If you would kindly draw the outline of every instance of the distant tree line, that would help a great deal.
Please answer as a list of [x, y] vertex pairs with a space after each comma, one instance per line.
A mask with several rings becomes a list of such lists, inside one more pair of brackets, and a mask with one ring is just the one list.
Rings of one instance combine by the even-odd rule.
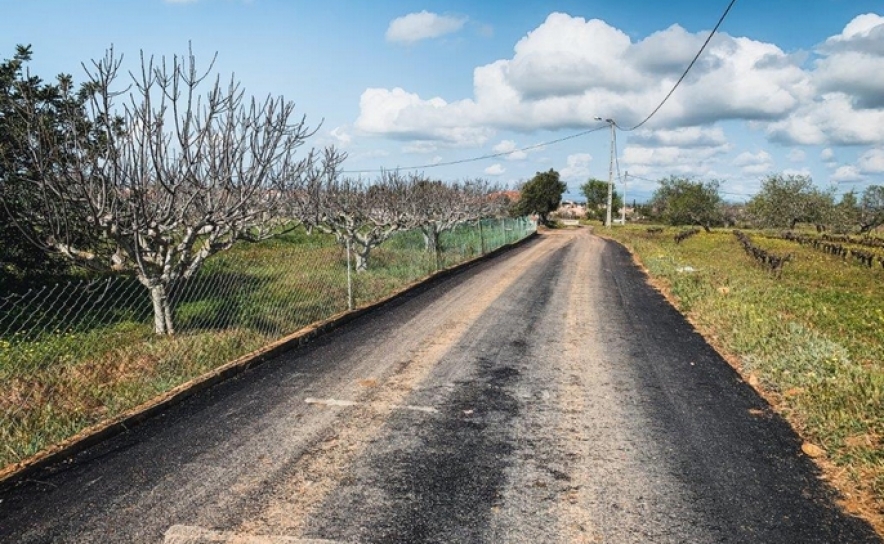
[[[695, 226], [708, 230], [714, 227], [742, 225], [746, 227], [761, 228], [793, 229], [800, 223], [814, 226], [818, 231], [836, 234], [865, 234], [884, 224], [884, 186], [870, 185], [860, 195], [851, 190], [837, 199], [834, 190], [824, 190], [816, 186], [810, 176], [777, 174], [765, 177], [758, 192], [744, 204], [724, 202], [720, 192], [720, 180], [707, 181], [673, 176], [659, 180], [659, 184], [648, 203], [634, 207], [634, 213], [650, 220], [674, 226]], [[587, 219], [603, 219], [607, 199], [607, 182], [590, 179], [582, 188], [587, 200]], [[614, 209], [622, 205], [615, 196]]]

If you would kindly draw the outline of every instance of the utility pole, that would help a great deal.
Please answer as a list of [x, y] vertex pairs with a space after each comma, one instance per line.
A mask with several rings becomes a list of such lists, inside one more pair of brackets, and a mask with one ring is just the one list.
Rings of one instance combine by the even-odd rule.
[[[610, 136], [611, 134], [610, 149], [609, 176], [607, 201], [606, 218], [606, 227], [610, 230], [612, 223], [612, 210], [613, 182], [613, 174], [615, 154], [615, 121], [611, 118], [603, 119], [610, 127]], [[595, 117], [595, 120], [602, 121], [602, 117]]]
[[622, 225], [626, 226], [626, 196], [627, 186], [628, 170], [624, 172], [623, 183], [623, 191], [621, 211], [621, 217]]
[[610, 229], [612, 225], [612, 207], [613, 185], [614, 154], [615, 152], [614, 142], [615, 134], [615, 122], [610, 118], [606, 120], [610, 127], [611, 138], [610, 149], [609, 178], [607, 202], [606, 219], [607, 219], [606, 226]]

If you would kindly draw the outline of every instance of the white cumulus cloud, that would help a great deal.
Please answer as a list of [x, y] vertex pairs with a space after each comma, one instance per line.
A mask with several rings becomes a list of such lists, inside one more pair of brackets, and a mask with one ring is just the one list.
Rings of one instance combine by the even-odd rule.
[[[499, 131], [575, 130], [597, 126], [596, 117], [612, 118], [625, 128], [639, 122], [661, 102], [706, 37], [706, 32], [693, 33], [675, 24], [638, 40], [602, 20], [553, 13], [514, 44], [512, 54], [473, 69], [473, 94], [453, 97], [423, 96], [402, 88], [368, 88], [362, 93], [356, 131], [409, 142], [434, 143], [442, 147], [484, 145]], [[631, 134], [622, 158], [634, 173], [662, 170], [679, 175], [702, 175], [716, 172], [714, 165], [732, 146], [717, 122], [740, 120], [763, 132], [771, 141], [797, 148], [806, 145], [879, 147], [884, 138], [884, 15], [864, 14], [847, 23], [841, 32], [822, 42], [812, 53], [790, 53], [771, 43], [719, 32], [677, 91], [644, 129]], [[388, 39], [406, 42], [460, 30], [466, 19], [455, 17], [442, 25], [443, 16], [421, 11], [391, 22]], [[510, 139], [494, 145], [495, 152], [512, 152], [505, 159], [518, 160], [527, 158]], [[739, 166], [745, 174], [767, 171], [775, 166], [772, 159]], [[793, 148], [788, 160], [798, 164], [807, 157]]]
[[504, 157], [508, 160], [525, 160], [529, 154], [525, 151], [518, 149], [515, 141], [511, 140], [502, 140], [491, 149], [496, 153], [509, 153]]
[[423, 10], [417, 13], [412, 13], [396, 18], [390, 23], [386, 33], [386, 39], [391, 42], [405, 43], [410, 44], [426, 39], [439, 37], [459, 31], [467, 21], [466, 17], [445, 16]]
[[784, 169], [782, 173], [785, 176], [799, 176], [808, 177], [808, 178], [812, 177], [812, 173], [809, 168], [804, 168], [796, 169], [788, 168]]
[[821, 48], [831, 51], [848, 50], [863, 50], [881, 53], [880, 42], [881, 35], [884, 31], [884, 17], [874, 13], [866, 13], [858, 16], [848, 23], [840, 34], [827, 39]]
[[[401, 88], [369, 88], [362, 94], [357, 129], [397, 138], [422, 138], [464, 143], [484, 140], [496, 129], [535, 130], [596, 126], [595, 116], [612, 117], [625, 127], [639, 121], [651, 111], [677, 80], [687, 62], [705, 37], [705, 33], [691, 33], [676, 25], [637, 41], [603, 21], [554, 13], [515, 44], [513, 56], [475, 68], [473, 76], [474, 95], [449, 102], [439, 97], [425, 98]], [[809, 91], [808, 78], [799, 61], [772, 44], [718, 34], [682, 86], [652, 122], [655, 129], [699, 131], [696, 127], [727, 119], [778, 120], [789, 114]], [[703, 137], [723, 140], [723, 135], [705, 128], [706, 134], [671, 133], [669, 139]]]
[[506, 169], [499, 163], [496, 163], [484, 169], [484, 174], [492, 176], [499, 176], [505, 173]]
[[721, 156], [730, 150], [731, 146], [723, 132], [718, 128], [685, 127], [671, 130], [641, 131], [630, 138], [629, 144], [624, 150], [621, 162], [632, 173], [639, 176], [657, 176], [664, 177], [670, 174], [689, 176], [703, 176], [713, 174], [713, 167], [719, 161]]
[[865, 145], [874, 144], [884, 140], [884, 109], [858, 109], [846, 93], [827, 93], [817, 100], [804, 104], [787, 118], [770, 124], [767, 131], [774, 140], [792, 144], [813, 145]]
[[718, 127], [683, 127], [671, 130], [651, 130], [643, 129], [633, 134], [630, 138], [630, 143], [646, 146], [672, 146], [690, 148], [717, 147], [726, 146], [728, 142], [722, 129]]
[[773, 139], [790, 143], [836, 145], [870, 145], [884, 140], [884, 17], [874, 14], [864, 14], [852, 20], [839, 35], [831, 37], [817, 48], [818, 57], [809, 73], [808, 85], [811, 92], [789, 116], [772, 124], [767, 131]]
[[560, 176], [563, 181], [584, 181], [589, 175], [589, 165], [593, 159], [590, 153], [579, 153], [569, 155], [566, 160], [566, 166], [561, 169]]
[[402, 147], [402, 152], [410, 154], [425, 154], [434, 153], [439, 149], [439, 145], [434, 141], [417, 140], [408, 143]]
[[339, 126], [330, 131], [329, 133], [336, 142], [343, 147], [351, 143], [352, 137], [347, 131], [344, 127]]
[[884, 173], [884, 148], [875, 148], [867, 151], [859, 157], [858, 168], [862, 173], [871, 174], [879, 174]]
[[830, 181], [838, 183], [845, 182], [856, 182], [861, 181], [864, 179], [858, 168], [852, 165], [847, 165], [839, 167], [830, 177]]
[[444, 99], [437, 97], [427, 100], [421, 99], [417, 94], [408, 92], [401, 88], [395, 88], [391, 90], [379, 88], [368, 88], [360, 97], [360, 114], [355, 124], [358, 129], [368, 133], [382, 134], [393, 138], [407, 140], [433, 140], [456, 145], [483, 145], [494, 131], [490, 128], [462, 122], [462, 118], [473, 116], [474, 105], [466, 101], [448, 104]]
[[773, 158], [767, 151], [761, 150], [756, 153], [746, 152], [742, 153], [735, 158], [733, 162], [734, 165], [741, 168], [742, 172], [747, 175], [755, 175], [769, 173], [774, 169], [774, 163]]

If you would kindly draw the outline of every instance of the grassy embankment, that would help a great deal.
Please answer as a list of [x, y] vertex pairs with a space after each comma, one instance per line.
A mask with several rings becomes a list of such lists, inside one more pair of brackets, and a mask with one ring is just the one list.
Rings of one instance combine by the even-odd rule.
[[[87, 288], [47, 290], [44, 299], [65, 294], [65, 300], [43, 300], [32, 295], [15, 304], [0, 304], [0, 414], [0, 467], [20, 461], [94, 424], [113, 417], [206, 372], [308, 325], [347, 310], [346, 253], [330, 236], [300, 233], [255, 245], [243, 244], [210, 259], [198, 276], [181, 292], [176, 308], [177, 335], [163, 338], [152, 333], [152, 315], [147, 291], [132, 278], [119, 278]], [[384, 297], [435, 271], [435, 257], [424, 250], [420, 232], [401, 233], [372, 252], [369, 271], [353, 275], [356, 307]], [[471, 225], [443, 235], [442, 267], [478, 256], [481, 245], [477, 229]], [[486, 250], [513, 240], [516, 231], [497, 232], [498, 223], [490, 223], [483, 232]]]
[[751, 384], [756, 385], [807, 441], [826, 451], [819, 460], [834, 483], [844, 492], [847, 505], [866, 514], [881, 529], [884, 518], [884, 287], [884, 269], [878, 264], [870, 268], [787, 241], [765, 238], [760, 233], [748, 231], [755, 245], [779, 255], [792, 254], [778, 278], [745, 253], [730, 230], [698, 234], [676, 245], [674, 241], [675, 228], [652, 234], [644, 226], [597, 230], [624, 243], [639, 259], [655, 282], [693, 323], [737, 367]]

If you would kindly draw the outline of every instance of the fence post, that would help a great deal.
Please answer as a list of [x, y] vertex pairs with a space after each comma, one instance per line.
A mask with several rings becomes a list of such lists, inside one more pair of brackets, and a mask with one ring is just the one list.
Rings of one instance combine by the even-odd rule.
[[351, 272], [351, 252], [350, 239], [348, 238], [346, 243], [347, 263], [347, 288], [348, 306], [348, 310], [352, 311], [354, 306], [353, 301], [352, 277]]

